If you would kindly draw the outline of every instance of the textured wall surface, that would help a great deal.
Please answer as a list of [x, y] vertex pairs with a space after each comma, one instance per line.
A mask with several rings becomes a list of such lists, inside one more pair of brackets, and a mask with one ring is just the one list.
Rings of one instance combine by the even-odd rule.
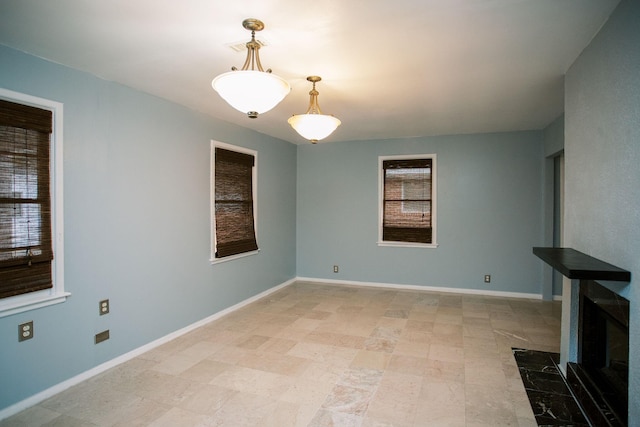
[[608, 287], [631, 300], [630, 327], [630, 404], [629, 417], [630, 425], [640, 426], [640, 264], [640, 152], [640, 30], [640, 1], [623, 1], [599, 33], [572, 66], [566, 75], [565, 128], [566, 184], [565, 239], [566, 245], [631, 271], [632, 279], [630, 284], [609, 283]]

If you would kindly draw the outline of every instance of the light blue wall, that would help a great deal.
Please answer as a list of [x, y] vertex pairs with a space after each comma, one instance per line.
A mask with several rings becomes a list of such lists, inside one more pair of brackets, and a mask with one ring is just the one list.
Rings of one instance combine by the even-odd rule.
[[630, 339], [630, 398], [629, 421], [632, 426], [640, 426], [640, 29], [640, 2], [623, 0], [603, 28], [568, 71], [565, 82], [566, 97], [565, 104], [566, 125], [565, 132], [566, 180], [565, 243], [571, 247], [631, 271], [632, 281], [629, 285], [609, 284], [610, 288], [631, 300]]
[[[458, 288], [541, 294], [542, 265], [532, 253], [532, 247], [542, 245], [543, 184], [543, 169], [544, 159], [542, 131], [506, 133], [429, 137], [397, 140], [363, 141], [299, 146], [298, 151], [298, 243], [297, 266], [298, 276], [327, 279]], [[437, 238], [439, 247], [435, 249], [378, 247], [378, 155], [437, 154]], [[490, 284], [482, 283], [485, 273], [493, 276]], [[339, 273], [333, 273], [332, 265], [339, 265]]]
[[[65, 289], [73, 294], [65, 303], [0, 319], [0, 410], [71, 377], [295, 277], [295, 209], [296, 149], [295, 145], [228, 124], [143, 93], [0, 46], [0, 87], [64, 103]], [[258, 241], [261, 251], [258, 255], [213, 266], [209, 262], [210, 229], [209, 224], [209, 155], [211, 138], [258, 150]], [[33, 319], [35, 334], [32, 340], [18, 343], [17, 324]], [[98, 317], [98, 300], [110, 298], [111, 314]], [[94, 334], [110, 328], [111, 339], [98, 345], [93, 344]], [[205, 88], [202, 96], [217, 96]]]

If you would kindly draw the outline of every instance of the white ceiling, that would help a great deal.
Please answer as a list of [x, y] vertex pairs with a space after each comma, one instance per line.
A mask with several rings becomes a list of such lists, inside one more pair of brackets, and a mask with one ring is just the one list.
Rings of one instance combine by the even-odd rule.
[[[305, 143], [287, 124], [288, 116], [306, 112], [311, 86], [306, 80], [307, 75], [321, 75], [319, 102], [324, 113], [338, 116], [343, 124], [324, 142], [537, 129], [542, 129], [563, 112], [563, 75], [610, 15], [619, 0], [224, 0], [0, 0], [0, 43], [161, 97], [235, 124], [295, 143]], [[228, 106], [210, 86], [212, 78], [244, 63], [245, 52], [237, 53], [229, 45], [248, 42], [250, 34], [241, 24], [245, 18], [259, 18], [267, 27], [256, 36], [267, 45], [260, 50], [262, 65], [290, 82], [293, 91], [278, 106], [254, 120]]]

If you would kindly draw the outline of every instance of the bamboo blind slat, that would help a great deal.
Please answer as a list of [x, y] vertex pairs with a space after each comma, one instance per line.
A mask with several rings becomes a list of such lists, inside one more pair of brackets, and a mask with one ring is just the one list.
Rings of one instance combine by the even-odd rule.
[[253, 205], [253, 183], [252, 176], [255, 160], [254, 156], [220, 148], [216, 148], [215, 155], [215, 220], [216, 250], [215, 257], [219, 258], [251, 251], [258, 249], [255, 233]]
[[52, 130], [52, 115], [51, 111], [0, 100], [0, 298], [48, 288], [52, 287], [51, 264], [53, 257], [51, 230], [50, 167], [50, 134]]

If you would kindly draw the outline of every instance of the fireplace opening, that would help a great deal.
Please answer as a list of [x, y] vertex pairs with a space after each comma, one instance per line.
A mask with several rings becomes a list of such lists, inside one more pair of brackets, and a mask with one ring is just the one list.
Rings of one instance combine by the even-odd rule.
[[581, 369], [588, 375], [588, 381], [593, 387], [589, 394], [597, 394], [597, 398], [602, 400], [606, 405], [600, 409], [605, 413], [609, 413], [608, 418], [616, 418], [626, 426], [628, 406], [629, 327], [629, 301], [606, 288], [596, 282], [586, 281], [581, 286], [580, 295], [578, 363]]

